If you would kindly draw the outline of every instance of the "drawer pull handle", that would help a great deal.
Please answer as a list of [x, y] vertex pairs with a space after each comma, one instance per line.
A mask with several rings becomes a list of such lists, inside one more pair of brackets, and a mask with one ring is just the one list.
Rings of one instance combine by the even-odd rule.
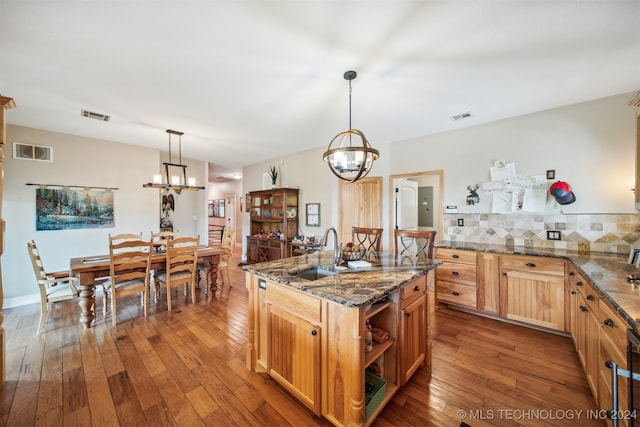
[[583, 286], [583, 283], [580, 281], [579, 281], [575, 284], [578, 286]]
[[590, 295], [587, 295], [586, 299], [590, 301], [593, 301], [594, 299], [593, 295], [589, 294]]
[[575, 274], [574, 270], [573, 272], [572, 270], [569, 274], [570, 276], [574, 276]]
[[613, 362], [611, 360], [607, 360], [605, 363], [605, 366], [610, 369], [612, 369], [613, 365]]
[[420, 286], [416, 285], [413, 290], [416, 292], [419, 292], [420, 290]]
[[586, 307], [582, 305], [579, 306], [579, 307], [582, 312], [584, 312], [588, 311], [587, 307]]
[[459, 296], [460, 294], [459, 292], [455, 291], [454, 291], [451, 293], [455, 296]]
[[455, 254], [451, 256], [453, 257], [451, 258], [458, 259], [459, 257], [459, 255]]
[[405, 317], [409, 317], [412, 315], [410, 314], [412, 313], [406, 312], [404, 313]]
[[459, 277], [459, 272], [455, 271], [454, 272], [453, 270], [452, 275], [457, 277], [458, 275]]
[[526, 263], [526, 266], [531, 268], [535, 268], [536, 266], [536, 264], [534, 263]]
[[316, 330], [312, 330], [311, 334], [312, 336], [316, 336], [317, 335], [317, 331]]
[[605, 319], [603, 323], [607, 326], [612, 327], [614, 326], [614, 323], [612, 319], [608, 318], [606, 319]]
[[573, 295], [577, 294], [578, 293], [574, 290], [572, 290], [571, 293]]

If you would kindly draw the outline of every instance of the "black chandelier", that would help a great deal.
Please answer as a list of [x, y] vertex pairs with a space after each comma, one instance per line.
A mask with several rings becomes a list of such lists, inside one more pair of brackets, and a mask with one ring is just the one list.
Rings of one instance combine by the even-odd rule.
[[[355, 79], [358, 74], [354, 71], [346, 71], [343, 78], [349, 82], [349, 130], [337, 134], [331, 141], [326, 152], [323, 155], [323, 160], [327, 162], [333, 174], [339, 178], [349, 182], [354, 182], [365, 177], [370, 171], [374, 161], [379, 158], [379, 152], [370, 145], [362, 131], [352, 128], [351, 123], [351, 91], [352, 93], [351, 81]], [[353, 139], [360, 140], [354, 143]]]
[[[169, 162], [163, 162], [165, 172], [164, 177], [160, 174], [154, 174], [153, 181], [142, 185], [145, 188], [155, 188], [169, 190], [174, 190], [178, 195], [183, 190], [204, 190], [205, 186], [197, 186], [195, 177], [187, 177], [186, 171], [187, 165], [182, 164], [181, 151], [181, 139], [183, 132], [167, 129], [166, 132], [169, 136]], [[176, 134], [178, 137], [179, 163], [172, 163], [172, 143], [171, 136]], [[181, 170], [181, 174], [177, 175], [170, 175], [170, 168]]]

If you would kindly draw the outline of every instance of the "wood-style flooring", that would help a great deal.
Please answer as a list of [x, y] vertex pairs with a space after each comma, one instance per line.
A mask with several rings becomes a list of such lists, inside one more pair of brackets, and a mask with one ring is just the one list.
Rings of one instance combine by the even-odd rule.
[[[245, 366], [245, 346], [247, 338], [247, 297], [238, 249], [232, 269], [233, 288], [225, 288], [214, 298], [200, 287], [197, 304], [190, 304], [180, 291], [174, 294], [172, 314], [167, 311], [164, 289], [159, 303], [151, 305], [150, 316], [145, 319], [135, 297], [121, 299], [118, 303], [118, 325], [112, 328], [110, 314], [103, 316], [100, 308], [93, 329], [83, 330], [78, 321], [79, 306], [73, 301], [54, 304], [51, 308], [45, 334], [35, 336], [39, 318], [39, 304], [4, 310], [7, 379], [2, 394], [2, 426], [163, 426], [327, 426], [327, 420], [315, 417], [269, 377], [249, 372]], [[503, 323], [440, 307], [436, 312], [433, 331], [433, 374], [429, 383], [423, 369], [419, 369], [408, 385], [399, 391], [375, 422], [376, 426], [460, 426], [462, 421], [471, 426], [603, 426], [605, 422], [588, 418], [586, 412], [596, 408], [570, 339]]]

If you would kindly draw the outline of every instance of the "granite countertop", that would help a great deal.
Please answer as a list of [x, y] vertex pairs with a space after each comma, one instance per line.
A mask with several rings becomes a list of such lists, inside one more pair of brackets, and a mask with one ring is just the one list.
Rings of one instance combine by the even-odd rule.
[[[423, 258], [397, 257], [393, 254], [375, 253], [365, 259], [372, 264], [367, 268], [355, 269], [336, 270], [332, 267], [333, 261], [333, 252], [329, 250], [262, 263], [243, 266], [243, 270], [276, 282], [343, 305], [355, 307], [364, 307], [386, 296], [415, 279], [425, 275], [442, 262]], [[307, 280], [299, 278], [296, 274], [313, 269], [318, 266], [322, 269], [338, 273], [315, 280]]]
[[476, 251], [535, 256], [545, 256], [563, 258], [570, 260], [592, 285], [602, 298], [606, 299], [610, 304], [629, 324], [635, 331], [640, 332], [640, 282], [631, 282], [626, 279], [630, 275], [636, 277], [640, 276], [640, 269], [628, 263], [628, 256], [613, 254], [592, 252], [588, 253], [555, 249], [530, 249], [522, 247], [490, 244], [481, 244], [447, 241], [437, 242], [436, 247], [453, 249], [470, 250]]

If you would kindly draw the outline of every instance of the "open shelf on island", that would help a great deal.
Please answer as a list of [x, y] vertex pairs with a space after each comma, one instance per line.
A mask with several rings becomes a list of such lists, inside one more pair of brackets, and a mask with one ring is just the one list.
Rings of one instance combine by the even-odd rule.
[[383, 302], [377, 302], [371, 305], [371, 307], [367, 310], [366, 314], [366, 318], [368, 319], [390, 306], [393, 302], [391, 300], [387, 300]]
[[389, 338], [383, 343], [378, 343], [374, 341], [373, 343], [373, 347], [371, 351], [365, 353], [365, 368], [367, 367], [388, 349], [395, 343], [395, 338]]

